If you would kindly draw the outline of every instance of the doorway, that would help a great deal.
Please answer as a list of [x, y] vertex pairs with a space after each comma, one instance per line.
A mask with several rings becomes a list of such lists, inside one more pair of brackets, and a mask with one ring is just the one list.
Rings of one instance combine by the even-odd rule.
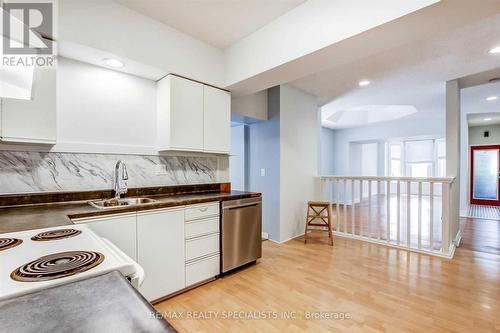
[[500, 145], [490, 145], [486, 146], [472, 146], [471, 149], [470, 168], [471, 172], [470, 201], [471, 205], [496, 206], [500, 206], [499, 186], [500, 166]]

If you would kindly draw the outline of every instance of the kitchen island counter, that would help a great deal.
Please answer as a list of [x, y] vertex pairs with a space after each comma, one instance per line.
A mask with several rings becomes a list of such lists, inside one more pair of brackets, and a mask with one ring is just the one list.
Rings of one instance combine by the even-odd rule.
[[132, 286], [118, 271], [113, 272], [51, 288], [18, 297], [0, 301], [0, 325], [2, 332], [30, 333], [61, 332], [79, 332], [83, 333], [106, 332], [148, 332], [152, 333], [161, 332], [172, 333], [177, 332], [171, 325], [158, 314], [155, 310]]

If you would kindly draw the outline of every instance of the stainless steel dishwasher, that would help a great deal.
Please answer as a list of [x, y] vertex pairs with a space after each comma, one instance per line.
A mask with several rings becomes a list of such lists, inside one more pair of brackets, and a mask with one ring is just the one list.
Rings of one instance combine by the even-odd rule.
[[255, 261], [262, 256], [262, 204], [261, 197], [226, 201], [222, 201], [222, 220], [221, 233], [222, 257], [221, 272], [224, 273], [243, 265]]

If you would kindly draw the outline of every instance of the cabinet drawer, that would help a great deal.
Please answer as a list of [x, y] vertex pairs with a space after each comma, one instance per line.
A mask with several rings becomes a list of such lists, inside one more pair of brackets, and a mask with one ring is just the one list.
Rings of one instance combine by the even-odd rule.
[[200, 260], [192, 263], [186, 264], [186, 287], [200, 282], [214, 277], [218, 275], [220, 271], [220, 257], [218, 253], [217, 255]]
[[211, 235], [192, 239], [186, 241], [186, 262], [201, 257], [209, 255], [215, 253], [219, 252], [219, 233]]
[[219, 202], [214, 202], [216, 203], [212, 203], [197, 205], [187, 206], [185, 210], [185, 220], [187, 221], [211, 217], [219, 215]]
[[207, 235], [219, 232], [219, 217], [215, 217], [213, 218], [205, 219], [201, 220], [197, 220], [186, 223], [185, 228], [185, 235], [186, 239], [190, 239], [196, 237]]

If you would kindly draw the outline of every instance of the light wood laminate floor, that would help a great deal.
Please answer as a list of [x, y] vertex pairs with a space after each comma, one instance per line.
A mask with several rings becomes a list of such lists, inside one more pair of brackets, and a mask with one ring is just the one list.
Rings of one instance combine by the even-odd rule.
[[[333, 247], [328, 247], [326, 233], [315, 232], [309, 237], [307, 245], [299, 238], [280, 245], [267, 241], [263, 247], [263, 257], [258, 264], [155, 305], [158, 310], [168, 316], [178, 317], [169, 320], [179, 332], [427, 332], [461, 332], [465, 333], [488, 332], [500, 332], [500, 256], [496, 253], [480, 252], [481, 248], [473, 246], [477, 239], [466, 232], [485, 226], [470, 219], [464, 232], [465, 245], [458, 249], [453, 260], [443, 259], [354, 240], [335, 237]], [[296, 315], [294, 319], [225, 319], [230, 314], [249, 317], [261, 315], [270, 310], [269, 316]], [[306, 313], [316, 311], [332, 316], [346, 314], [349, 319], [307, 319], [303, 317]], [[498, 244], [500, 237], [497, 233], [495, 241], [490, 234], [490, 244]], [[206, 318], [188, 318], [201, 315]], [[475, 230], [476, 235], [482, 232]]]

